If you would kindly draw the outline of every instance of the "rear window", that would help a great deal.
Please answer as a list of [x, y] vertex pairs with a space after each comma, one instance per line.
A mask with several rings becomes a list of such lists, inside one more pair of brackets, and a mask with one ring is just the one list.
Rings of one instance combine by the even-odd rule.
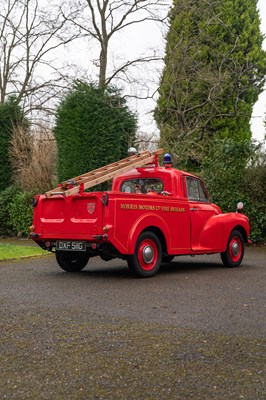
[[149, 192], [154, 192], [161, 193], [163, 190], [163, 182], [159, 179], [153, 178], [155, 179], [146, 178], [148, 179], [133, 179], [125, 181], [123, 183], [121, 187], [121, 191], [123, 192], [130, 193], [140, 193], [145, 194]]

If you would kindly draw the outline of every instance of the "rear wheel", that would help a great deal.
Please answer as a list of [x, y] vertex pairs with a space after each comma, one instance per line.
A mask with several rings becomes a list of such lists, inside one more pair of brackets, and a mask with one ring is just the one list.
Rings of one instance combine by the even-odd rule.
[[62, 269], [69, 272], [77, 272], [82, 270], [87, 264], [89, 260], [89, 256], [87, 253], [83, 252], [56, 252], [56, 258], [57, 262]]
[[244, 242], [242, 234], [237, 230], [233, 230], [229, 238], [226, 251], [222, 253], [221, 252], [221, 257], [223, 264], [227, 267], [236, 267], [240, 265], [243, 259], [244, 253]]
[[160, 241], [156, 235], [152, 232], [147, 231], [142, 233], [139, 237], [136, 244], [135, 251], [133, 255], [128, 257], [128, 265], [131, 271], [135, 273], [139, 277], [143, 278], [148, 277], [155, 275], [158, 271], [160, 267], [162, 259], [162, 249]]

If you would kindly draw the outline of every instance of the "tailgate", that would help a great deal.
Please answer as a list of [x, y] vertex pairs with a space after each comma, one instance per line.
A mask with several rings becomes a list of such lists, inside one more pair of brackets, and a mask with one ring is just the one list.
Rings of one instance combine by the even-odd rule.
[[94, 235], [101, 234], [102, 232], [102, 228], [103, 206], [101, 201], [103, 193], [95, 192], [90, 193], [84, 193], [81, 195], [76, 195], [65, 197], [61, 195], [52, 196], [48, 198], [42, 195], [38, 198], [38, 202], [34, 212], [34, 231], [43, 238], [50, 239], [75, 239], [92, 240]]

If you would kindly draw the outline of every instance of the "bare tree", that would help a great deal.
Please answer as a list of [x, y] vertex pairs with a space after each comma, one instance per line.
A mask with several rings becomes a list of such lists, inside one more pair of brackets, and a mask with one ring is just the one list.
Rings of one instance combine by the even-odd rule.
[[[99, 70], [99, 77], [98, 81], [99, 87], [103, 87], [109, 84], [113, 79], [126, 72], [128, 68], [133, 65], [146, 63], [152, 61], [162, 60], [162, 57], [157, 55], [154, 51], [144, 56], [140, 56], [131, 60], [127, 60], [119, 65], [115, 66], [108, 76], [109, 49], [111, 40], [120, 32], [130, 26], [142, 23], [145, 21], [158, 21], [162, 22], [165, 20], [168, 8], [170, 5], [170, 0], [129, 0], [125, 1], [113, 0], [79, 0], [74, 6], [74, 17], [70, 15], [64, 17], [75, 25], [85, 37], [94, 38], [97, 42], [99, 46], [99, 57], [94, 60], [94, 64]], [[78, 8], [80, 11], [78, 16], [77, 13]]]
[[11, 160], [11, 164], [13, 168], [14, 180], [23, 190], [34, 190], [38, 189], [42, 191], [50, 189], [54, 186], [56, 179], [55, 171], [56, 169], [56, 144], [52, 132], [46, 129], [35, 127], [34, 131], [30, 132], [21, 125], [17, 125], [13, 127], [13, 132], [9, 156]]
[[135, 145], [137, 145], [139, 151], [145, 150], [148, 149], [152, 152], [156, 150], [158, 148], [159, 138], [154, 135], [154, 133], [150, 133], [139, 131], [137, 135], [137, 138], [135, 142]]
[[71, 32], [67, 25], [67, 19], [63, 18], [63, 14], [59, 6], [51, 5], [47, 2], [35, 0], [2, 0], [1, 4], [0, 19], [0, 103], [4, 103], [8, 96], [13, 95], [17, 97], [17, 101], [24, 104], [27, 110], [42, 110], [50, 99], [54, 97], [57, 91], [62, 89], [62, 74], [56, 61], [56, 54], [62, 46], [72, 41], [78, 36], [78, 32], [69, 33]]

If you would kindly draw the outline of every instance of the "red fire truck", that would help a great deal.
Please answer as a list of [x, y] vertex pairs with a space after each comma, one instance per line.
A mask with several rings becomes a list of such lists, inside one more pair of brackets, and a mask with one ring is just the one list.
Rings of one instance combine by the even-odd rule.
[[[163, 262], [169, 262], [176, 256], [220, 253], [223, 264], [228, 267], [236, 267], [241, 264], [244, 254], [244, 244], [249, 242], [250, 227], [248, 218], [240, 210], [243, 204], [239, 203], [237, 212], [223, 213], [217, 205], [211, 203], [204, 185], [200, 178], [189, 173], [172, 168], [171, 155], [166, 153], [163, 160], [163, 166], [159, 166], [158, 157], [164, 151], [160, 149], [152, 154], [148, 151], [134, 154], [125, 159], [64, 182], [57, 188], [42, 195], [36, 195], [33, 201], [34, 211], [33, 224], [31, 228], [31, 238], [44, 249], [55, 253], [57, 262], [64, 271], [74, 272], [82, 270], [87, 264], [90, 257], [99, 256], [106, 261], [117, 257], [126, 260], [131, 271], [139, 277], [149, 277], [157, 273]], [[113, 178], [112, 190], [91, 192], [84, 190]]]

